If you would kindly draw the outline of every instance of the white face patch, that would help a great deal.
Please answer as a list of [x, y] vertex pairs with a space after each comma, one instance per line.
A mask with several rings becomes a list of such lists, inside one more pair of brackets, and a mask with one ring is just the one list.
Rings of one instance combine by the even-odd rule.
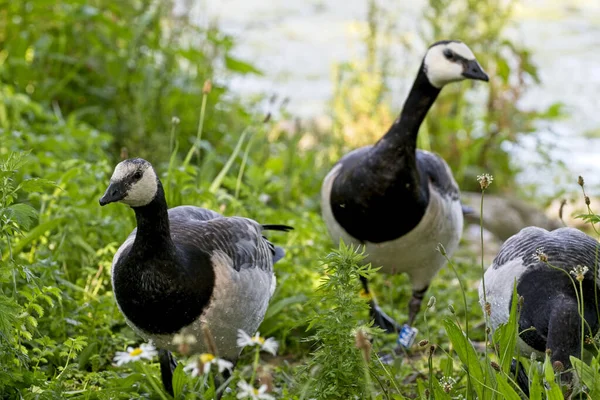
[[[139, 207], [149, 204], [154, 198], [158, 188], [157, 177], [152, 167], [148, 164], [142, 166], [142, 170], [143, 174], [141, 178], [131, 185], [127, 191], [126, 196], [120, 201], [132, 207]], [[132, 179], [132, 175], [139, 170], [140, 165], [126, 160], [117, 165], [110, 181], [113, 182], [125, 181]]]
[[447, 48], [449, 48], [455, 53], [464, 58], [468, 60], [474, 60], [475, 56], [469, 47], [464, 44], [465, 43], [459, 42], [451, 42], [446, 45]]
[[426, 54], [424, 60], [424, 65], [426, 69], [426, 74], [430, 83], [435, 87], [440, 89], [447, 83], [464, 80], [463, 71], [463, 65], [459, 62], [447, 59], [444, 54], [444, 50], [449, 49], [458, 55], [469, 60], [475, 59], [473, 52], [464, 43], [458, 42], [451, 42], [449, 43], [436, 45], [430, 48]]

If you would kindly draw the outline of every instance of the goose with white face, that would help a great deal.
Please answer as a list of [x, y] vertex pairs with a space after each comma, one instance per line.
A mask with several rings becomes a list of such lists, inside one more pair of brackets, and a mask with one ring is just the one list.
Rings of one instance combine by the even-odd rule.
[[424, 71], [431, 85], [439, 89], [449, 83], [469, 79], [489, 81], [489, 77], [483, 70], [469, 47], [460, 41], [442, 41], [434, 44], [429, 48], [424, 58], [423, 65]]
[[149, 204], [155, 198], [158, 188], [158, 179], [156, 174], [150, 163], [141, 159], [130, 159], [121, 162], [116, 166], [110, 181], [109, 186], [99, 202], [101, 206], [115, 202], [121, 202], [132, 207], [141, 207]]

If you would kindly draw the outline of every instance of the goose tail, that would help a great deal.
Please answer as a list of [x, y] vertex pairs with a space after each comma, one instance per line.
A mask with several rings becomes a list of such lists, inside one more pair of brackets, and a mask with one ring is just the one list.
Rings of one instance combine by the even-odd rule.
[[[262, 226], [263, 230], [269, 230], [287, 232], [294, 229], [293, 227], [287, 225], [275, 224], [263, 224]], [[280, 260], [285, 256], [285, 252], [283, 248], [276, 246], [269, 242], [273, 256], [273, 264]]]
[[293, 230], [294, 228], [290, 226], [278, 224], [263, 224], [262, 226], [263, 230], [270, 230], [287, 232]]

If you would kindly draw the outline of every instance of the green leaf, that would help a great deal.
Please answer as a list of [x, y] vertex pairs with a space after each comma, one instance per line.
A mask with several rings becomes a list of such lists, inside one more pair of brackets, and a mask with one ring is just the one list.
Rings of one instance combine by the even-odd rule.
[[174, 394], [174, 398], [179, 398], [182, 393], [186, 382], [187, 381], [187, 377], [183, 369], [183, 364], [179, 363], [178, 364], [173, 373], [172, 380], [173, 390]]
[[570, 358], [571, 363], [573, 366], [574, 371], [578, 376], [581, 381], [590, 389], [588, 393], [591, 399], [600, 398], [600, 372], [598, 367], [598, 363], [596, 358], [593, 359], [591, 367], [580, 360], [572, 356]]
[[471, 380], [480, 399], [484, 399], [484, 383], [485, 385], [484, 373], [478, 357], [472, 345], [465, 336], [463, 332], [450, 317], [446, 317], [443, 321], [444, 326], [450, 340], [457, 354], [464, 365], [468, 374], [470, 374], [473, 379]]
[[576, 218], [583, 219], [585, 222], [590, 223], [596, 223], [600, 222], [600, 215], [592, 214], [581, 214], [574, 217]]
[[291, 296], [280, 300], [270, 305], [264, 318], [265, 320], [276, 315], [284, 309], [284, 308], [297, 303], [303, 303], [307, 301], [307, 297], [303, 293], [295, 296]]
[[[16, 244], [12, 249], [12, 255], [15, 256], [21, 252], [26, 246], [37, 239], [41, 236], [47, 231], [49, 231], [55, 228], [61, 224], [68, 218], [63, 217], [52, 220], [46, 222], [37, 226], [33, 229], [24, 237], [16, 243]], [[2, 255], [2, 261], [6, 261], [10, 254], [7, 249]]]
[[252, 65], [248, 63], [232, 57], [227, 55], [225, 58], [225, 65], [228, 70], [242, 74], [250, 74], [263, 75], [262, 71], [261, 71]]
[[17, 203], [19, 204], [14, 204], [4, 209], [4, 213], [7, 218], [17, 223], [17, 225], [25, 230], [29, 230], [33, 225], [37, 219], [38, 215], [38, 211], [31, 206], [27, 204], [23, 203]]
[[561, 390], [559, 386], [555, 381], [555, 376], [553, 368], [550, 359], [550, 358], [547, 354], [543, 366], [544, 371], [545, 389], [547, 397], [547, 400], [563, 400], [564, 398]]
[[521, 400], [521, 398], [515, 390], [507, 381], [506, 376], [502, 376], [499, 374], [497, 375], [498, 391], [502, 394], [502, 398], [506, 400]]
[[532, 372], [529, 380], [530, 384], [530, 400], [542, 400], [542, 395], [543, 391], [539, 373], [537, 367], [537, 363], [531, 366]]
[[56, 183], [50, 180], [38, 178], [29, 178], [31, 179], [26, 179], [21, 182], [17, 188], [17, 190], [22, 190], [29, 193], [34, 192], [40, 191], [45, 188], [52, 187], [57, 187]]

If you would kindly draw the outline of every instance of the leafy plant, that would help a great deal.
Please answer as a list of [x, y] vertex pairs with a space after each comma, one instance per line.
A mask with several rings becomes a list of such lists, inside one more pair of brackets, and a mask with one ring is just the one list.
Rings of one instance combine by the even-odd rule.
[[[18, 182], [15, 178], [17, 171], [24, 167], [27, 160], [27, 153], [11, 153], [0, 161], [0, 247], [2, 251], [0, 267], [0, 394], [5, 395], [11, 392], [10, 387], [27, 379], [28, 374], [20, 372], [29, 368], [31, 362], [40, 362], [39, 353], [30, 354], [31, 346], [38, 327], [38, 320], [46, 314], [46, 310], [53, 308], [56, 302], [61, 300], [61, 290], [54, 286], [45, 286], [34, 274], [27, 264], [20, 262], [20, 254], [23, 249], [19, 244], [21, 239], [30, 242], [37, 239], [43, 232], [32, 229], [38, 219], [38, 210], [25, 202], [19, 201], [19, 197], [25, 193], [36, 193], [51, 185], [51, 182], [32, 178]], [[22, 281], [28, 282], [26, 286], [21, 285]]]
[[212, 117], [206, 120], [206, 139], [215, 139], [234, 131], [240, 131], [248, 121], [248, 115], [244, 107], [218, 81], [222, 78], [237, 74], [256, 74], [261, 72], [251, 65], [234, 57], [231, 51], [234, 41], [216, 28], [202, 29], [190, 21], [188, 14], [174, 14], [174, 2], [169, 0], [146, 0], [127, 2], [115, 0], [64, 0], [57, 2], [38, 0], [28, 2], [26, 7], [21, 2], [5, 1], [0, 16], [0, 46], [3, 50], [0, 80], [31, 96], [33, 100], [63, 115], [76, 116], [80, 120], [114, 136], [113, 150], [126, 146], [132, 154], [164, 159], [170, 154], [168, 133], [172, 116], [180, 118], [179, 136], [186, 148], [194, 141], [197, 123], [197, 115], [206, 79], [214, 79], [207, 103], [220, 106], [211, 109]]
[[[315, 329], [315, 333], [306, 339], [315, 343], [316, 347], [307, 366], [310, 383], [310, 393], [318, 399], [346, 399], [354, 397], [367, 398], [372, 390], [364, 376], [363, 355], [356, 345], [356, 337], [360, 328], [356, 322], [357, 315], [367, 312], [368, 307], [366, 301], [357, 295], [360, 284], [358, 279], [362, 276], [368, 278], [373, 272], [370, 265], [362, 265], [364, 254], [341, 242], [339, 249], [335, 250], [326, 257], [323, 266], [324, 277], [312, 300], [312, 305], [319, 310], [309, 318], [308, 329]], [[366, 359], [370, 361], [370, 350]]]

